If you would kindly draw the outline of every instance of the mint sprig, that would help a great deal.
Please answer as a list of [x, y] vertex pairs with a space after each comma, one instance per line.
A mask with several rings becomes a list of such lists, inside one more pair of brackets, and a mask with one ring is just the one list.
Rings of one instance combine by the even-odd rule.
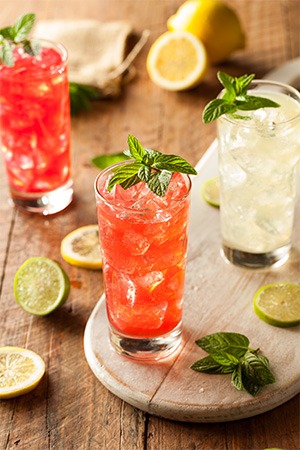
[[19, 17], [16, 21], [14, 25], [10, 26], [0, 29], [0, 57], [2, 64], [10, 67], [14, 66], [13, 50], [17, 46], [23, 46], [25, 52], [33, 56], [35, 56], [39, 54], [41, 47], [40, 42], [35, 39], [28, 39], [27, 37], [31, 30], [34, 24], [36, 15], [33, 13], [29, 13]]
[[108, 186], [110, 192], [116, 184], [120, 184], [125, 190], [142, 181], [146, 183], [150, 190], [160, 197], [164, 196], [167, 190], [172, 177], [173, 173], [178, 172], [186, 174], [197, 174], [196, 170], [185, 160], [179, 156], [175, 155], [165, 155], [158, 151], [145, 148], [134, 136], [128, 134], [128, 149], [123, 153], [135, 161], [118, 167], [114, 170], [114, 174], [110, 180]]
[[196, 371], [212, 374], [226, 374], [231, 373], [231, 384], [238, 390], [245, 390], [253, 396], [257, 395], [263, 386], [270, 384], [275, 382], [275, 378], [269, 367], [269, 362], [267, 358], [259, 353], [259, 349], [254, 350], [249, 347], [249, 339], [240, 333], [222, 332], [206, 336], [196, 341], [197, 345], [208, 353], [209, 355], [192, 364], [191, 368]]
[[254, 78], [256, 74], [244, 75], [240, 77], [233, 77], [223, 72], [219, 71], [216, 75], [226, 91], [221, 98], [214, 99], [207, 104], [203, 112], [202, 119], [204, 123], [209, 123], [224, 114], [229, 114], [235, 118], [240, 119], [249, 120], [249, 117], [236, 114], [239, 111], [245, 111], [256, 110], [261, 108], [272, 107], [276, 108], [281, 106], [277, 103], [267, 98], [252, 95], [248, 95], [247, 91], [250, 84]]

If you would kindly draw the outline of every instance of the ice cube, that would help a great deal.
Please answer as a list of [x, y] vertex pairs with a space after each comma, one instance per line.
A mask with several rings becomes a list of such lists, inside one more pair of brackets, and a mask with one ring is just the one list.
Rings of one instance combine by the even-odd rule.
[[151, 292], [161, 283], [162, 283], [164, 279], [164, 275], [163, 272], [159, 271], [154, 271], [149, 273], [142, 277], [138, 278], [138, 283], [144, 288]]
[[150, 242], [142, 235], [138, 233], [131, 229], [127, 229], [124, 233], [122, 240], [122, 244], [127, 248], [130, 249], [131, 254], [134, 255], [143, 255], [146, 253], [150, 246]]

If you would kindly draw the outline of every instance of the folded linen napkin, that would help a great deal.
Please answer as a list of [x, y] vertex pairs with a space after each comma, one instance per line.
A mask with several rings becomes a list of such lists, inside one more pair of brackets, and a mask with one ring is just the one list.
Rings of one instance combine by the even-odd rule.
[[47, 20], [38, 22], [34, 33], [35, 37], [42, 39], [48, 39], [53, 41], [62, 43], [66, 48], [69, 56], [68, 65], [69, 81], [96, 87], [100, 89], [103, 96], [110, 96], [115, 97], [120, 94], [122, 85], [126, 71], [131, 68], [132, 62], [146, 42], [149, 34], [147, 30], [144, 31], [135, 44], [130, 53], [126, 54], [129, 37], [134, 36], [133, 30], [130, 24], [126, 21], [104, 22], [96, 20], [89, 19], [85, 20]]

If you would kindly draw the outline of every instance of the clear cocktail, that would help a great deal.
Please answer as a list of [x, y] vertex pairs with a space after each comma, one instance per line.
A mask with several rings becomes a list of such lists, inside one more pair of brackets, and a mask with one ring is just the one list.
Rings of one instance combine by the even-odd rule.
[[32, 56], [26, 53], [22, 47], [15, 47], [14, 52], [14, 58], [15, 62], [13, 68], [0, 64], [0, 121], [1, 145], [7, 173], [12, 198], [17, 205], [31, 211], [36, 211], [45, 214], [55, 213], [66, 207], [71, 202], [73, 194], [71, 176], [70, 137], [70, 115], [69, 88], [67, 74], [67, 52], [61, 45], [41, 40], [42, 48], [39, 56]]
[[277, 108], [263, 108], [252, 111], [238, 111], [245, 119], [225, 115], [218, 118], [219, 163], [221, 206], [221, 228], [224, 254], [231, 262], [243, 266], [257, 268], [282, 264], [287, 260], [290, 248], [295, 204], [297, 169], [300, 158], [300, 94], [294, 89], [287, 86], [266, 81], [257, 81], [250, 84], [249, 94], [268, 98], [281, 105]]
[[110, 193], [107, 189], [108, 182], [112, 175], [112, 171], [115, 165], [99, 174], [95, 184], [100, 240], [103, 256], [103, 270], [107, 311], [110, 326], [111, 340], [117, 350], [130, 356], [142, 358], [159, 358], [172, 352], [180, 343], [187, 242], [187, 235], [191, 182], [188, 176], [178, 173], [174, 173], [165, 197], [159, 197], [152, 192], [143, 181], [125, 190], [117, 184]]

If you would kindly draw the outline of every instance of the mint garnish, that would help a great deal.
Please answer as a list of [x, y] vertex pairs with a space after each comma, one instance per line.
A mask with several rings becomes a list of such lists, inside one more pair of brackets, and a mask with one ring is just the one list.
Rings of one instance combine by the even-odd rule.
[[23, 46], [25, 52], [33, 56], [35, 56], [39, 54], [41, 46], [38, 40], [34, 39], [29, 40], [27, 37], [33, 26], [35, 21], [35, 13], [28, 13], [18, 18], [13, 26], [7, 27], [0, 29], [0, 57], [2, 64], [10, 67], [14, 66], [13, 50], [17, 46]]
[[108, 184], [108, 190], [111, 191], [115, 184], [120, 184], [125, 190], [140, 182], [144, 181], [152, 192], [161, 197], [165, 195], [174, 172], [178, 172], [186, 174], [197, 174], [196, 170], [185, 160], [179, 156], [173, 155], [165, 155], [158, 151], [144, 148], [138, 140], [133, 135], [128, 135], [128, 149], [124, 151], [125, 155], [135, 160], [135, 161], [116, 168], [113, 175]]
[[245, 390], [253, 396], [259, 392], [264, 385], [275, 383], [275, 378], [269, 368], [269, 362], [267, 358], [259, 353], [259, 349], [254, 350], [249, 347], [249, 341], [247, 337], [239, 333], [221, 332], [206, 336], [196, 341], [197, 345], [208, 353], [209, 355], [194, 363], [191, 368], [196, 371], [212, 374], [226, 374], [231, 373], [231, 384], [238, 390]]
[[106, 154], [98, 155], [92, 158], [91, 161], [94, 166], [98, 168], [103, 169], [113, 164], [124, 161], [124, 160], [128, 160], [128, 157], [122, 153], [116, 152], [118, 153]]
[[209, 102], [204, 109], [202, 117], [204, 123], [209, 123], [224, 114], [229, 114], [236, 118], [243, 119], [250, 119], [246, 116], [242, 116], [235, 113], [238, 111], [248, 111], [268, 107], [279, 107], [279, 104], [267, 98], [250, 95], [247, 94], [248, 87], [254, 78], [256, 74], [244, 75], [240, 77], [233, 77], [223, 72], [220, 71], [216, 74], [219, 80], [225, 89], [223, 97], [215, 99]]

